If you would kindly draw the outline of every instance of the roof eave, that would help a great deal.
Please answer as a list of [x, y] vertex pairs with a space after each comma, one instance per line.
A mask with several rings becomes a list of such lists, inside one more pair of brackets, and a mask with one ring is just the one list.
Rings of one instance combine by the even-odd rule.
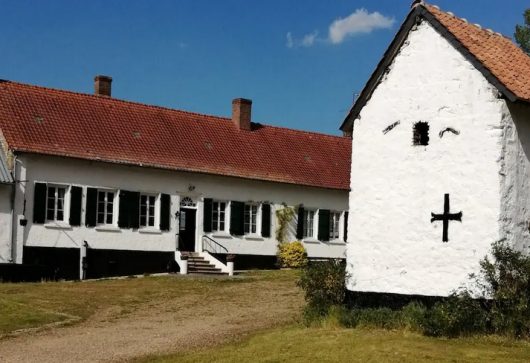
[[461, 43], [436, 17], [427, 10], [422, 15], [438, 32], [474, 66], [478, 70], [483, 74], [485, 78], [503, 94], [506, 98], [512, 102], [519, 101], [524, 101], [507, 88], [485, 65]]
[[527, 102], [530, 101], [520, 98], [511, 91], [480, 62], [444, 25], [440, 23], [436, 17], [432, 14], [423, 6], [416, 6], [410, 13], [403, 24], [372, 75], [340, 127], [343, 132], [351, 132], [353, 128], [353, 122], [359, 115], [362, 109], [369, 100], [380, 81], [386, 70], [390, 65], [401, 48], [410, 31], [420, 16], [426, 20], [466, 58], [478, 70], [485, 76], [487, 80], [501, 92], [509, 101], [514, 102], [518, 101]]
[[78, 155], [50, 152], [46, 153], [22, 148], [15, 148], [12, 150], [18, 154], [30, 154], [43, 156], [64, 158], [89, 161], [128, 166], [147, 168], [177, 172], [192, 173], [207, 175], [212, 175], [262, 182], [276, 183], [289, 185], [293, 185], [334, 191], [350, 191], [350, 187], [328, 186], [305, 183], [305, 184], [295, 181], [291, 181], [260, 177], [261, 176], [247, 176], [195, 169], [180, 167], [174, 167], [157, 164], [143, 163], [125, 160], [111, 159], [96, 157], [91, 158]]

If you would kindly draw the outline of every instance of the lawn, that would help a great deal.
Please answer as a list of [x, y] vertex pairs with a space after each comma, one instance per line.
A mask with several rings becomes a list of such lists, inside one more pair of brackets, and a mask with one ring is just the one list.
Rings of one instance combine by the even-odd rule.
[[306, 328], [300, 324], [300, 314], [303, 302], [302, 293], [295, 285], [298, 275], [298, 271], [257, 271], [234, 278], [211, 278], [184, 276], [167, 276], [79, 282], [62, 282], [19, 284], [0, 284], [0, 334], [7, 335], [21, 329], [36, 328], [58, 324], [68, 325], [51, 331], [45, 330], [37, 335], [21, 334], [15, 339], [0, 339], [0, 355], [8, 361], [16, 361], [30, 357], [42, 362], [63, 361], [76, 361], [88, 355], [96, 360], [114, 359], [147, 363], [162, 362], [426, 362], [530, 362], [530, 343], [513, 341], [497, 337], [454, 339], [429, 338], [411, 332], [362, 329], [343, 329], [330, 322], [323, 327]]
[[83, 321], [98, 313], [105, 313], [109, 319], [126, 316], [141, 307], [154, 303], [177, 303], [183, 296], [197, 301], [212, 300], [219, 304], [235, 298], [225, 291], [236, 291], [241, 295], [251, 295], [253, 290], [245, 287], [263, 284], [272, 288], [279, 288], [285, 283], [294, 285], [297, 275], [296, 271], [261, 271], [248, 273], [244, 277], [228, 278], [206, 278], [186, 276], [169, 276], [119, 279], [79, 282], [12, 283], [0, 284], [0, 336], [22, 329], [36, 328], [55, 323], [66, 323], [71, 324]]
[[151, 356], [138, 361], [143, 363], [204, 362], [374, 362], [497, 362], [530, 362], [530, 342], [516, 342], [494, 337], [451, 339], [428, 338], [414, 333], [374, 330], [331, 328], [306, 328], [299, 326], [290, 326], [255, 335], [242, 341], [215, 348], [168, 356]]

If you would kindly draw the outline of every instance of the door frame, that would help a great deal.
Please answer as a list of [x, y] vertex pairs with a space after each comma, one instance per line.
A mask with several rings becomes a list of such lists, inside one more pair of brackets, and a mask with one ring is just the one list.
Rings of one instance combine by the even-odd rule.
[[[179, 219], [183, 209], [195, 210], [195, 232], [193, 238], [193, 245], [192, 252], [200, 252], [197, 241], [198, 240], [199, 212], [198, 204], [196, 200], [193, 196], [187, 195], [183, 195], [180, 200], [179, 207]], [[180, 239], [180, 218], [179, 221], [179, 229], [178, 231]]]

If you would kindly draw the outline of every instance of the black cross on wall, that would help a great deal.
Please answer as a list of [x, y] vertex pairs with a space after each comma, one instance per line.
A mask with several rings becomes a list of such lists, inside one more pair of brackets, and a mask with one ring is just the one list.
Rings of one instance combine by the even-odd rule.
[[443, 235], [442, 242], [448, 242], [448, 233], [449, 221], [453, 220], [454, 221], [462, 221], [463, 212], [452, 214], [450, 212], [450, 207], [449, 194], [445, 194], [444, 199], [444, 214], [439, 214], [431, 213], [432, 218], [431, 219], [431, 224], [435, 221], [443, 221]]

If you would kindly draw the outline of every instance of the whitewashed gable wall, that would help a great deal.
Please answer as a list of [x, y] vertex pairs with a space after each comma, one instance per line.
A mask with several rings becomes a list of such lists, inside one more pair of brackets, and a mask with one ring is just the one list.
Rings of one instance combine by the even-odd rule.
[[[353, 136], [350, 205], [350, 231], [347, 249], [348, 267], [351, 276], [347, 285], [349, 290], [407, 294], [446, 295], [467, 282], [469, 273], [477, 272], [479, 260], [488, 253], [490, 244], [500, 238], [500, 179], [499, 175], [502, 137], [502, 109], [505, 104], [494, 87], [445, 39], [424, 21], [413, 30], [385, 76], [355, 122]], [[449, 243], [442, 243], [442, 222], [431, 223], [431, 212], [443, 213], [444, 193], [450, 193], [451, 212], [463, 212], [463, 222], [449, 222]], [[430, 126], [430, 141], [428, 146], [412, 146], [413, 124], [425, 120]], [[441, 139], [438, 134], [448, 126], [460, 131], [459, 136], [447, 131]], [[382, 131], [397, 120], [400, 124], [385, 135]]]

